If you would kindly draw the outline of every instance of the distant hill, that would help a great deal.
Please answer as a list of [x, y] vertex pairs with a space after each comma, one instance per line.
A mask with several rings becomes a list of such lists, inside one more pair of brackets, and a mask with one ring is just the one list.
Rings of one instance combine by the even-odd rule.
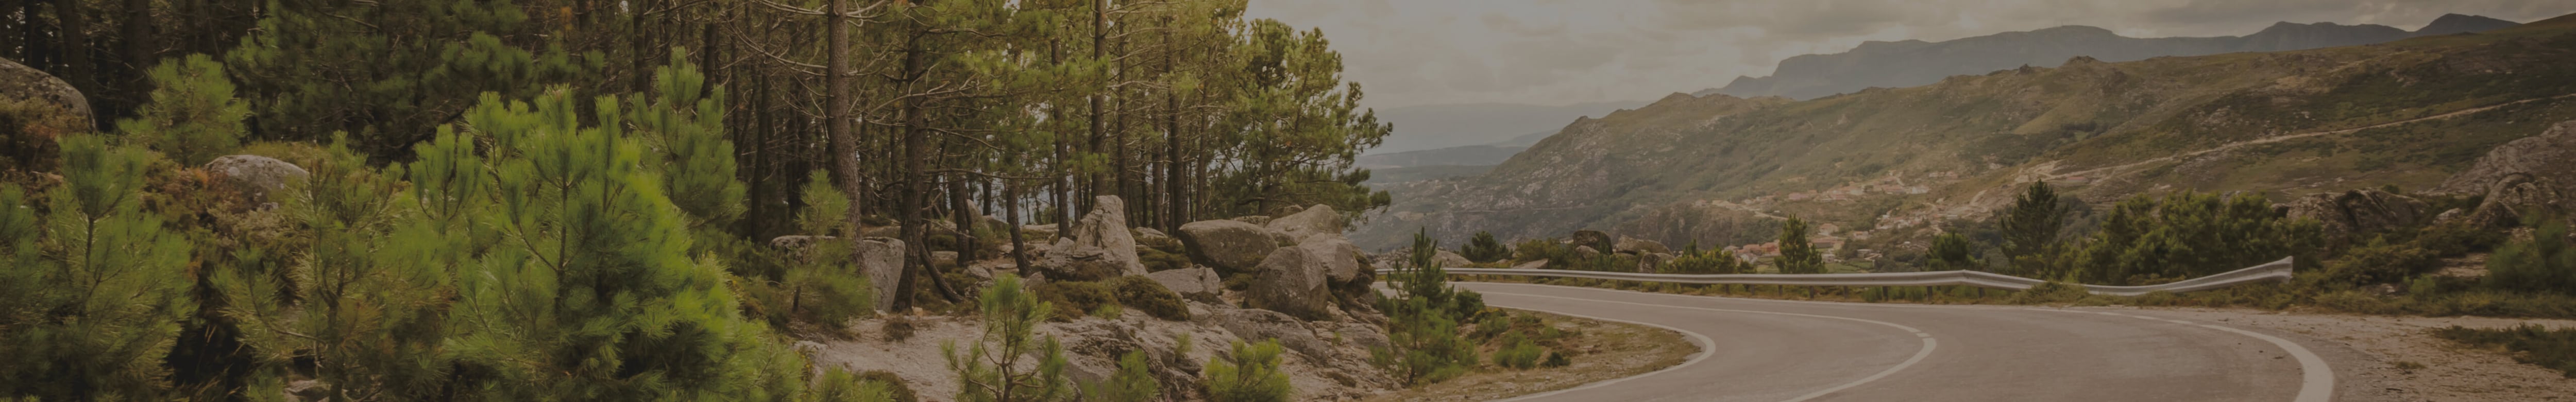
[[1794, 56], [1780, 62], [1773, 77], [1739, 77], [1725, 87], [1701, 91], [1693, 95], [1724, 94], [1738, 97], [1783, 96], [1801, 100], [1854, 92], [1871, 87], [1896, 88], [1928, 85], [1953, 75], [1974, 75], [2026, 66], [2054, 67], [2077, 55], [2110, 62], [2124, 62], [2163, 56], [2192, 56], [2239, 52], [2275, 52], [2380, 43], [2414, 37], [2488, 31], [2519, 25], [2507, 20], [2448, 13], [2415, 32], [2381, 25], [2359, 25], [2278, 23], [2252, 35], [2211, 37], [2129, 38], [2098, 27], [2067, 26], [2031, 31], [2011, 32], [1939, 42], [1912, 40], [1893, 42], [1871, 41], [1844, 53]]
[[2176, 191], [2253, 192], [2281, 201], [2314, 193], [2391, 185], [2411, 189], [2432, 189], [2503, 143], [2543, 132], [2554, 123], [2576, 119], [2576, 58], [2576, 15], [2472, 34], [2427, 36], [2369, 45], [2294, 51], [2167, 57], [2115, 63], [2077, 56], [2054, 68], [2030, 67], [1951, 77], [1930, 85], [1865, 91], [1811, 100], [1675, 95], [1641, 108], [1576, 122], [1479, 176], [1385, 184], [1396, 203], [1365, 218], [1350, 237], [1368, 250], [1390, 250], [1423, 230], [1452, 245], [1481, 230], [1508, 239], [1561, 237], [1576, 229], [1596, 229], [1674, 244], [1730, 245], [1765, 242], [1777, 233], [1778, 217], [1794, 215], [1852, 232], [1855, 248], [1917, 251], [1942, 227], [1985, 219], [2025, 183], [2044, 180], [2099, 209], [2131, 195]]
[[1394, 124], [1394, 131], [1381, 146], [1370, 150], [1371, 155], [1464, 146], [1492, 144], [1535, 132], [1553, 132], [1580, 117], [1605, 115], [1613, 111], [1641, 107], [1647, 103], [1642, 101], [1586, 103], [1556, 106], [1494, 103], [1429, 105], [1381, 109], [1376, 112], [1381, 121]]
[[1522, 146], [1472, 145], [1465, 146], [1382, 154], [1365, 155], [1358, 158], [1357, 163], [1361, 168], [1380, 169], [1425, 166], [1458, 165], [1498, 165], [1527, 147]]

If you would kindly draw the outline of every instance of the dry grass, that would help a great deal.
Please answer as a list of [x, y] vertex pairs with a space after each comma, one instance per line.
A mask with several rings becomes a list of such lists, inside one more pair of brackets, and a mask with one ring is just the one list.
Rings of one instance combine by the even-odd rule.
[[1422, 387], [1376, 395], [1364, 401], [1484, 401], [1570, 388], [1596, 382], [1643, 374], [1680, 364], [1699, 349], [1682, 334], [1654, 327], [1515, 310], [1516, 314], [1534, 314], [1560, 330], [1580, 330], [1582, 335], [1564, 338], [1560, 352], [1571, 352], [1570, 365], [1520, 370], [1503, 368], [1486, 362], [1474, 372], [1455, 379]]

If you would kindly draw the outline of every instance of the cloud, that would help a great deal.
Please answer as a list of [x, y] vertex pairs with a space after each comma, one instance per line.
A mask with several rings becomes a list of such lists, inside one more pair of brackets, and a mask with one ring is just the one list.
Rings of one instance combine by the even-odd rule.
[[1655, 0], [1251, 0], [1251, 17], [1277, 19], [1298, 27], [1321, 27], [1345, 56], [1346, 78], [1368, 85], [1371, 107], [1486, 102], [1549, 104], [1655, 99], [1666, 94], [1722, 86], [1739, 75], [1768, 76], [1779, 60], [1800, 54], [1844, 52], [1864, 41], [1941, 40], [2067, 25], [2091, 25], [2134, 37], [2245, 35], [2280, 21], [2298, 22], [2375, 23], [2413, 30], [2444, 13], [2474, 14], [2525, 22], [2576, 12], [2565, 0]]

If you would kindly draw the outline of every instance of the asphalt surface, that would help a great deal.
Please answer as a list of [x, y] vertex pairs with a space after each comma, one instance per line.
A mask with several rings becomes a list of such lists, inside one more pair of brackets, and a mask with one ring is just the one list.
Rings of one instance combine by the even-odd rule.
[[1645, 324], [1680, 331], [1701, 343], [1703, 353], [1680, 365], [1652, 373], [1507, 401], [2278, 401], [2323, 402], [2332, 397], [2335, 378], [2323, 359], [2290, 340], [2240, 328], [2156, 317], [2152, 313], [2022, 307], [1836, 303], [1688, 296], [1526, 284], [1454, 283], [1484, 294], [1487, 305]]

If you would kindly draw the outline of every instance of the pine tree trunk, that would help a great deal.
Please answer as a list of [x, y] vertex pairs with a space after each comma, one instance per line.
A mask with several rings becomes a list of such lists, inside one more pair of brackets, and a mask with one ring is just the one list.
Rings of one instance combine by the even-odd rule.
[[847, 225], [853, 228], [861, 227], [866, 213], [865, 206], [868, 200], [863, 186], [857, 154], [856, 136], [851, 131], [850, 112], [852, 96], [848, 83], [849, 33], [844, 14], [846, 0], [829, 0], [830, 13], [826, 16], [827, 56], [828, 60], [825, 83], [827, 88], [826, 125], [830, 153], [827, 159], [831, 164], [830, 176], [850, 200], [851, 208], [846, 217]]

